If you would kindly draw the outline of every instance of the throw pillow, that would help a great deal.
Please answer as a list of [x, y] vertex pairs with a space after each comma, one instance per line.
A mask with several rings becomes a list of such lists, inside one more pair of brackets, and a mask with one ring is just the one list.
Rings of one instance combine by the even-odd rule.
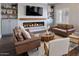
[[25, 30], [26, 29], [22, 26], [20, 26], [20, 28], [22, 32], [24, 38], [27, 39], [31, 39], [31, 36], [29, 32]]
[[16, 36], [17, 41], [23, 41], [23, 38], [21, 30], [18, 28], [17, 29], [15, 28], [14, 32], [15, 38]]
[[29, 33], [30, 32], [24, 31], [22, 31], [22, 36], [23, 34], [24, 39], [31, 39], [31, 37]]
[[21, 32], [16, 34], [18, 41], [23, 41], [23, 37]]
[[28, 33], [32, 36], [33, 35], [30, 31], [29, 29], [24, 29], [28, 32], [30, 32]]

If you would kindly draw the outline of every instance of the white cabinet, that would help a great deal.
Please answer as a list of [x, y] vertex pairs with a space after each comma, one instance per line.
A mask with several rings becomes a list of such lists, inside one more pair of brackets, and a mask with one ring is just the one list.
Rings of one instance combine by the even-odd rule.
[[2, 35], [5, 35], [10, 34], [11, 30], [11, 27], [10, 20], [2, 20]]
[[12, 34], [11, 33], [13, 32], [13, 28], [16, 26], [17, 22], [17, 20], [11, 19], [3, 19], [2, 22], [2, 35]]
[[14, 19], [12, 20], [10, 20], [11, 28], [11, 33], [13, 33], [13, 30], [18, 23], [18, 20]]

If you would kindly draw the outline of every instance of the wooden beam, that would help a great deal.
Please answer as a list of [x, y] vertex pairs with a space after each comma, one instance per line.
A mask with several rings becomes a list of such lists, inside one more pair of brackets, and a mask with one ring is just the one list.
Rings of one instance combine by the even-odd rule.
[[46, 20], [48, 18], [18, 18], [18, 20]]

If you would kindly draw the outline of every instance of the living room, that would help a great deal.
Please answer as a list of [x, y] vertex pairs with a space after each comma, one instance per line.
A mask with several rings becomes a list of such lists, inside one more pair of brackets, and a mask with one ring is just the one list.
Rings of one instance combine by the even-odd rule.
[[[77, 19], [79, 19], [78, 15], [79, 15], [78, 11], [79, 9], [79, 3], [71, 3], [73, 4], [69, 3], [0, 3], [0, 43], [1, 41], [0, 48], [0, 55], [10, 55], [25, 56], [29, 56], [27, 55], [32, 56], [64, 56], [62, 55], [69, 56], [78, 56], [79, 54], [79, 45], [78, 47], [79, 41], [79, 35], [78, 37], [79, 33], [79, 23], [78, 25], [79, 20]], [[54, 45], [54, 49], [53, 47]], [[17, 34], [19, 35], [16, 35]], [[23, 36], [20, 36], [21, 35]], [[53, 50], [55, 51], [52, 51]]]

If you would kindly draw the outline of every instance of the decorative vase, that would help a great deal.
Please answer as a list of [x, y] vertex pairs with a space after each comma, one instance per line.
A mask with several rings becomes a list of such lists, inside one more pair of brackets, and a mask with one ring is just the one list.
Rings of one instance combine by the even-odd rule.
[[49, 34], [48, 28], [46, 31], [46, 34]]

